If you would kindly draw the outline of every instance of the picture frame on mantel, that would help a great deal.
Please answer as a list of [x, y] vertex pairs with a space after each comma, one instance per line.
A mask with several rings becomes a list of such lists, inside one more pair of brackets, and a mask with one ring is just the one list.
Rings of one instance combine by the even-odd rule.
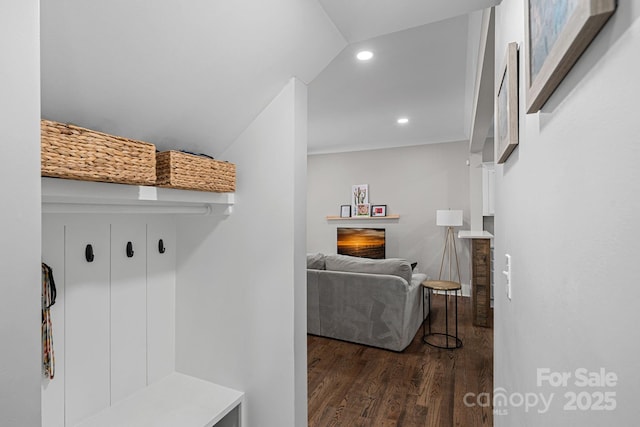
[[504, 163], [519, 143], [518, 131], [518, 45], [514, 41], [508, 44], [505, 56], [504, 64], [496, 95], [495, 107], [496, 125], [495, 129], [496, 153], [497, 164]]
[[527, 113], [535, 113], [541, 109], [576, 62], [615, 11], [617, 0], [571, 0], [567, 1], [549, 0], [527, 0], [525, 4], [525, 50], [525, 72]]
[[368, 203], [359, 203], [361, 204], [357, 204], [357, 209], [354, 216], [361, 217], [369, 217], [370, 215], [370, 204]]
[[387, 205], [372, 205], [371, 208], [371, 216], [374, 217], [386, 217]]
[[368, 207], [369, 201], [369, 191], [368, 184], [359, 184], [355, 185], [352, 185], [351, 194], [351, 201], [352, 207], [351, 211], [353, 216], [361, 216], [360, 212], [364, 211], [364, 205], [367, 205], [367, 210], [370, 208]]
[[350, 218], [351, 216], [351, 205], [341, 205], [340, 212], [340, 217], [343, 218]]

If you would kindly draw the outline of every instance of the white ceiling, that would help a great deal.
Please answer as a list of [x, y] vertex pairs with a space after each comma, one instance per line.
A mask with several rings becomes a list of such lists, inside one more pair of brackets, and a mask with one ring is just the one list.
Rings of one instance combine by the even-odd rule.
[[[42, 117], [154, 143], [161, 149], [185, 149], [218, 155], [224, 151], [294, 75], [309, 84], [309, 153], [456, 140], [467, 136], [470, 86], [474, 76], [474, 35], [479, 29], [478, 20], [464, 14], [495, 4], [498, 0], [268, 0], [164, 0], [160, 1], [126, 0], [95, 1], [77, 0], [50, 0], [41, 3]], [[368, 45], [377, 55], [369, 64], [354, 64], [353, 55], [355, 49]], [[400, 129], [393, 121], [400, 112], [412, 117], [408, 126]]]
[[470, 12], [493, 6], [499, 2], [498, 0], [398, 0], [394, 1], [386, 0], [319, 0], [329, 16], [349, 43], [358, 42], [383, 35], [466, 14]]
[[[344, 49], [309, 86], [309, 153], [345, 151], [439, 142], [461, 141], [468, 138], [468, 131], [465, 127], [465, 114], [471, 106], [471, 100], [467, 103], [466, 93], [468, 17], [466, 15], [353, 44]], [[371, 61], [361, 62], [355, 58], [356, 52], [365, 47], [376, 55]], [[402, 116], [409, 118], [410, 122], [404, 125], [397, 124], [396, 119]]]

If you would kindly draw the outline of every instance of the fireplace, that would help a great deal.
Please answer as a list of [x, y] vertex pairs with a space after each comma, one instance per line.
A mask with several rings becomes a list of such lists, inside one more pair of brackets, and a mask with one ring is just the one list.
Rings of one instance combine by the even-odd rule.
[[337, 230], [337, 254], [377, 259], [385, 259], [385, 228], [339, 228]]

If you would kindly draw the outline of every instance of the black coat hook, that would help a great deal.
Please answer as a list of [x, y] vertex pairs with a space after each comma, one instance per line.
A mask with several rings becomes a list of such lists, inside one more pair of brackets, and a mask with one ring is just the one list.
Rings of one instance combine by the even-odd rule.
[[163, 239], [159, 239], [158, 246], [158, 250], [160, 254], [164, 254], [166, 250], [165, 245], [164, 247]]
[[126, 246], [126, 254], [129, 258], [133, 257], [134, 253], [132, 243], [133, 242], [129, 241]]
[[87, 262], [93, 262], [94, 260], [94, 255], [93, 248], [91, 244], [87, 244], [85, 250], [85, 257]]

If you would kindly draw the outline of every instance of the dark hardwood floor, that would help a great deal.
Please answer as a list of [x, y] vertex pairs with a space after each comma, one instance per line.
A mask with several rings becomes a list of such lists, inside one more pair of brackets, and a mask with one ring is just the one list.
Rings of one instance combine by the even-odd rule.
[[[464, 397], [468, 392], [467, 402], [475, 403], [477, 394], [488, 393], [492, 397], [493, 381], [493, 329], [472, 326], [470, 298], [459, 298], [459, 335], [463, 342], [463, 347], [456, 350], [441, 350], [422, 343], [422, 327], [408, 348], [399, 353], [316, 336], [308, 335], [308, 415], [310, 427], [345, 426], [373, 426], [377, 427], [396, 426], [461, 426], [466, 427], [489, 426], [493, 424], [492, 407], [466, 406]], [[432, 302], [434, 329], [444, 324], [444, 296], [435, 296]]]

